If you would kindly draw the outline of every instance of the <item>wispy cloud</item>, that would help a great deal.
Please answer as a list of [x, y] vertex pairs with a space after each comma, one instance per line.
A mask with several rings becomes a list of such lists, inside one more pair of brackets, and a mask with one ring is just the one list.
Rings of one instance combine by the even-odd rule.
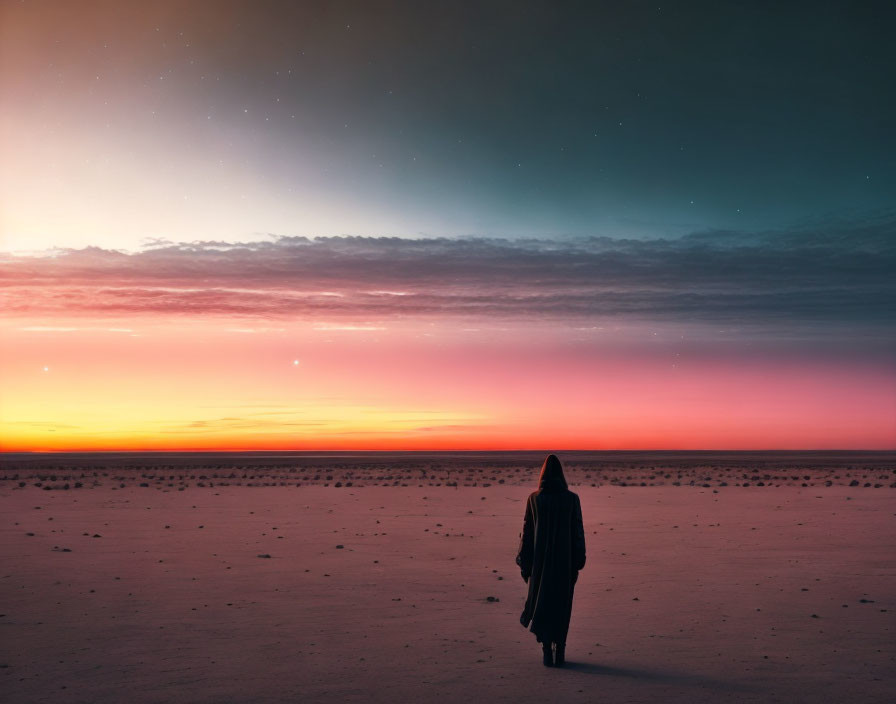
[[374, 331], [385, 330], [387, 327], [367, 324], [345, 324], [323, 323], [318, 323], [313, 325], [313, 329], [323, 331]]
[[77, 327], [61, 326], [34, 325], [32, 326], [25, 326], [18, 329], [25, 332], [66, 332], [89, 331], [100, 331], [118, 333], [134, 333], [133, 329], [129, 328], [107, 327], [87, 327], [81, 328]]
[[845, 323], [887, 327], [896, 320], [896, 213], [854, 222], [829, 222], [782, 232], [703, 232], [676, 239], [633, 240], [596, 237], [561, 240], [462, 238], [419, 239], [349, 237], [281, 237], [265, 242], [230, 245], [221, 242], [161, 243], [132, 254], [94, 248], [63, 250], [36, 257], [3, 256], [0, 289], [4, 309], [11, 315], [128, 316], [143, 314], [242, 316], [261, 319], [324, 318], [327, 330], [380, 330], [387, 318], [419, 316], [506, 319], [566, 319], [587, 322], [612, 317], [721, 323]]
[[264, 432], [278, 432], [289, 429], [316, 428], [328, 425], [326, 421], [320, 420], [313, 420], [305, 421], [277, 419], [264, 419], [253, 417], [256, 413], [245, 417], [226, 417], [198, 420], [161, 427], [158, 432], [166, 434], [193, 434], [197, 432], [208, 432], [212, 433], [241, 431]]

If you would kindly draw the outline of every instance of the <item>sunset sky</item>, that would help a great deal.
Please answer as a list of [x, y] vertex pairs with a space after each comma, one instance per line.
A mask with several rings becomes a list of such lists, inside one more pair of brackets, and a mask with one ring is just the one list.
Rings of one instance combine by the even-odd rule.
[[0, 7], [0, 450], [226, 449], [896, 449], [896, 106], [891, 83], [896, 54], [889, 34], [896, 12], [886, 3], [736, 4], [586, 3], [575, 10], [546, 2], [7, 2]]

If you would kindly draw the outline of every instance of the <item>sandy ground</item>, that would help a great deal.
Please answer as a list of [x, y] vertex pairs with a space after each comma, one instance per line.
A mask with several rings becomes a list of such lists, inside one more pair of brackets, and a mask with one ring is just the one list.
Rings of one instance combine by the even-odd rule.
[[590, 702], [880, 702], [896, 700], [896, 491], [843, 487], [580, 486], [589, 561], [578, 582], [565, 670], [544, 668], [535, 638], [518, 624], [526, 588], [514, 563], [528, 485], [436, 487], [226, 486], [182, 491], [134, 485], [50, 492], [9, 482], [0, 491], [0, 643], [0, 681], [6, 702], [549, 701]]

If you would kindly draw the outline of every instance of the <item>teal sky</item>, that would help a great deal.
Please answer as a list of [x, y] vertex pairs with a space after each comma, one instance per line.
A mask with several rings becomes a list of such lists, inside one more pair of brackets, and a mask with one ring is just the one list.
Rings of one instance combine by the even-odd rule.
[[0, 84], [7, 99], [0, 123], [6, 167], [0, 180], [2, 248], [9, 250], [88, 246], [134, 249], [149, 239], [246, 241], [273, 235], [468, 236], [561, 238], [589, 235], [642, 238], [676, 237], [697, 231], [761, 231], [804, 226], [817, 220], [877, 218], [893, 204], [895, 108], [891, 84], [894, 50], [886, 34], [895, 14], [887, 3], [684, 3], [475, 3], [83, 2], [3, 5]]

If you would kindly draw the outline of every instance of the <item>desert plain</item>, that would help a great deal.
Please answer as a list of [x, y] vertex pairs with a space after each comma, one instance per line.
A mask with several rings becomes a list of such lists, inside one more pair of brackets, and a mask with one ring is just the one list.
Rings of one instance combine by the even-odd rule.
[[577, 585], [565, 668], [544, 668], [535, 638], [518, 623], [526, 588], [514, 563], [526, 496], [534, 489], [543, 453], [6, 455], [0, 471], [0, 680], [5, 702], [491, 702], [886, 702], [896, 700], [896, 453], [560, 453], [570, 486], [582, 499], [588, 558]]

